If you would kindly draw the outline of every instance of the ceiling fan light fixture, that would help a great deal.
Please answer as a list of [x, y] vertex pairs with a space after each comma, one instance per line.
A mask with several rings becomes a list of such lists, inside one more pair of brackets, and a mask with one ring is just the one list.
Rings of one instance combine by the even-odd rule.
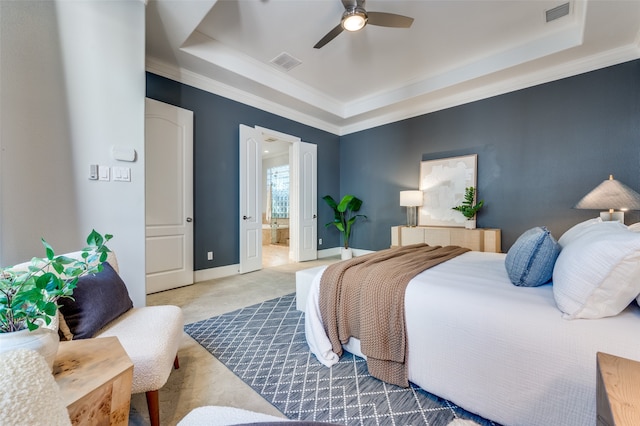
[[364, 9], [360, 8], [345, 11], [342, 18], [341, 24], [344, 29], [345, 30], [353, 32], [362, 29], [366, 25], [368, 17]]
[[355, 32], [370, 24], [370, 25], [395, 28], [410, 28], [414, 20], [410, 17], [386, 12], [376, 12], [372, 11], [368, 13], [364, 8], [365, 0], [341, 0], [345, 9], [343, 13], [339, 24], [332, 29], [313, 46], [316, 49], [320, 49], [335, 38], [344, 31]]

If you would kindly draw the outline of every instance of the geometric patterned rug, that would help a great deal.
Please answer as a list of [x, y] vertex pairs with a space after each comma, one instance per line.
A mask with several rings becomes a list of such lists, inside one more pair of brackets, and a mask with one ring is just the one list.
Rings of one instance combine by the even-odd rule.
[[319, 363], [309, 350], [304, 333], [304, 313], [295, 309], [295, 294], [288, 295], [185, 326], [185, 331], [246, 383], [290, 419], [297, 420], [333, 422], [348, 425], [419, 425], [444, 426], [455, 419], [470, 419], [484, 426], [497, 424], [468, 412], [450, 402], [428, 393], [413, 384], [408, 388], [403, 388], [383, 382], [369, 375], [364, 359], [345, 352], [338, 364], [328, 368]]

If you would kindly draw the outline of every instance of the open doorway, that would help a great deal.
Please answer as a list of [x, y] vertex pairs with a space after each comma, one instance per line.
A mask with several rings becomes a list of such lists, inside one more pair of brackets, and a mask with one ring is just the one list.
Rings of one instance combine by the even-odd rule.
[[262, 264], [264, 268], [282, 265], [292, 262], [292, 257], [290, 253], [290, 231], [291, 215], [295, 213], [291, 210], [290, 154], [292, 143], [272, 137], [265, 137], [263, 146], [262, 161], [262, 190], [263, 195], [262, 210]]
[[240, 234], [239, 273], [248, 273], [262, 268], [262, 226], [263, 200], [263, 172], [262, 155], [264, 150], [263, 145], [268, 145], [270, 140], [280, 140], [289, 144], [289, 173], [290, 177], [289, 200], [289, 257], [294, 262], [317, 259], [317, 145], [304, 142], [299, 138], [259, 127], [254, 128], [241, 124], [239, 130], [240, 172], [239, 176], [240, 190], [240, 205], [239, 226]]

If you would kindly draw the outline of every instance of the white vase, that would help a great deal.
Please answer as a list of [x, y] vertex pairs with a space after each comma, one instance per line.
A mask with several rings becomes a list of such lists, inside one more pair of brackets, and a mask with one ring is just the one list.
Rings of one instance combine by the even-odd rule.
[[465, 222], [465, 228], [468, 229], [476, 229], [476, 220], [475, 218], [473, 219], [467, 219]]
[[0, 333], [0, 352], [4, 352], [16, 349], [27, 349], [34, 350], [43, 356], [51, 369], [53, 368], [53, 363], [58, 350], [59, 342], [59, 337], [57, 331], [49, 328], [41, 327], [31, 332], [27, 329], [14, 332], [4, 333]]
[[341, 259], [344, 260], [348, 260], [352, 258], [353, 256], [352, 249], [350, 248], [342, 248], [341, 251]]

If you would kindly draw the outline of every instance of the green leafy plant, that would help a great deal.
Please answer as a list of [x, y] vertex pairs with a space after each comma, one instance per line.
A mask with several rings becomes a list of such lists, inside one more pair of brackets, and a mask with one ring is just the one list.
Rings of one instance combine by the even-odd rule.
[[465, 193], [464, 200], [461, 205], [451, 208], [460, 212], [469, 220], [474, 218], [477, 213], [484, 204], [484, 200], [480, 200], [479, 202], [475, 203], [476, 191], [474, 187], [465, 187]]
[[10, 267], [0, 267], [0, 333], [8, 333], [26, 329], [33, 331], [43, 324], [50, 325], [51, 317], [57, 314], [57, 300], [61, 297], [71, 297], [79, 278], [84, 275], [100, 272], [110, 250], [105, 244], [113, 237], [109, 234], [101, 235], [93, 229], [86, 241], [88, 246], [83, 249], [79, 260], [61, 255], [56, 256], [52, 247], [42, 238], [42, 242], [46, 253], [46, 258], [34, 257], [27, 266], [21, 265]]
[[355, 214], [355, 212], [359, 211], [363, 201], [352, 195], [345, 195], [338, 204], [331, 196], [327, 195], [322, 198], [334, 211], [334, 220], [324, 225], [326, 227], [334, 226], [343, 234], [343, 242], [345, 250], [349, 248], [349, 240], [351, 233], [352, 226], [356, 221], [358, 217], [367, 218], [366, 215], [359, 214]]

